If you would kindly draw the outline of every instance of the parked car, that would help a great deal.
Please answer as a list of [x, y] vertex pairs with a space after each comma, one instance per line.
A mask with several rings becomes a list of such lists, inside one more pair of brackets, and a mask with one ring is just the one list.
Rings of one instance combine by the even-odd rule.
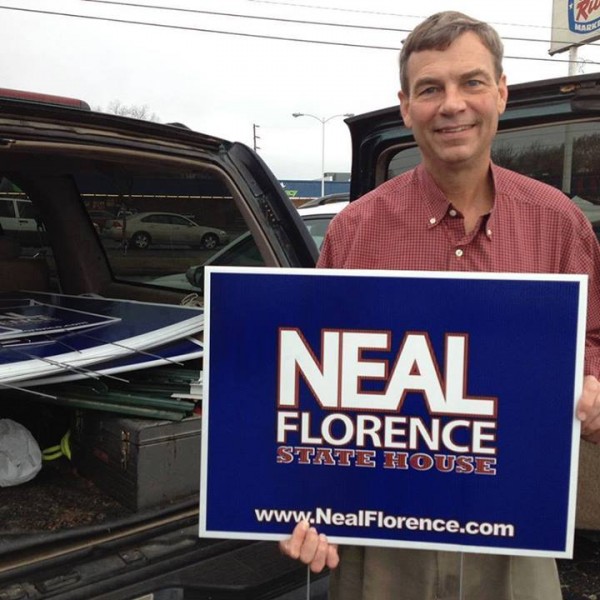
[[101, 210], [90, 210], [88, 214], [99, 234], [103, 234], [108, 229], [112, 226], [112, 222], [117, 218], [112, 212]]
[[[246, 146], [176, 127], [75, 108], [82, 103], [49, 102], [30, 94], [24, 99], [10, 97], [0, 95], [0, 139], [11, 141], [0, 145], [0, 176], [38, 211], [45, 226], [47, 251], [36, 257], [0, 258], [0, 267], [11, 275], [0, 277], [3, 292], [25, 289], [179, 305], [189, 292], [169, 285], [147, 285], [147, 280], [198, 266], [201, 261], [218, 261], [217, 251], [180, 247], [178, 252], [157, 244], [151, 252], [130, 252], [115, 239], [97, 236], [85, 205], [88, 198], [107, 203], [116, 199], [141, 213], [193, 214], [253, 248], [253, 259], [269, 267], [313, 268], [319, 251], [302, 218], [260, 157]], [[294, 600], [305, 598], [306, 569], [282, 556], [274, 542], [198, 539], [198, 475], [195, 469], [183, 474], [169, 471], [167, 459], [182, 451], [190, 466], [197, 460], [200, 445], [197, 441], [183, 448], [176, 443], [183, 431], [197, 431], [198, 413], [167, 425], [171, 434], [152, 438], [152, 486], [165, 492], [168, 498], [146, 508], [135, 507], [123, 493], [139, 494], [139, 459], [145, 450], [125, 426], [137, 419], [60, 404], [60, 397], [39, 397], [12, 388], [0, 389], [0, 417], [18, 420], [30, 430], [43, 448], [59, 446], [66, 429], [74, 438], [71, 461], [63, 457], [46, 463], [36, 478], [21, 486], [3, 488], [0, 520], [0, 598], [74, 600], [126, 600], [146, 598], [208, 598]], [[494, 161], [553, 184], [596, 205], [600, 199], [600, 74], [591, 74], [512, 86], [494, 149]], [[410, 130], [402, 124], [397, 106], [347, 119], [353, 146], [351, 201], [421, 160]], [[584, 443], [581, 456], [577, 527], [600, 531], [600, 449]], [[135, 403], [126, 393], [133, 384], [104, 378], [95, 384], [101, 396], [118, 384], [126, 387], [118, 395], [117, 409], [125, 411]], [[311, 585], [311, 599], [325, 598], [324, 578]], [[188, 483], [187, 493], [171, 493], [172, 476]], [[86, 443], [92, 460], [85, 472], [78, 467]], [[102, 427], [93, 444], [85, 433], [90, 422]], [[172, 370], [199, 369], [201, 363], [193, 361]], [[126, 219], [126, 235], [134, 233], [131, 214]], [[150, 420], [158, 428], [165, 422]]]
[[[13, 236], [22, 246], [42, 246], [45, 242], [45, 229], [41, 218], [35, 207], [28, 198], [3, 194], [0, 191], [0, 225], [5, 235]], [[2, 183], [7, 181], [5, 177], [0, 182], [0, 190], [2, 187]]]
[[330, 194], [309, 200], [305, 202], [301, 205], [301, 208], [306, 208], [340, 202], [345, 202], [349, 201], [349, 193], [342, 192]]
[[155, 245], [179, 246], [183, 245], [211, 250], [228, 241], [228, 235], [224, 230], [199, 225], [191, 219], [183, 215], [166, 212], [141, 212], [113, 220], [108, 227], [107, 235], [117, 241], [126, 240], [130, 246], [136, 249], [143, 250]]
[[116, 214], [116, 217], [119, 219], [127, 218], [133, 215], [138, 211], [135, 210], [123, 209], [119, 209]]
[[346, 197], [346, 200], [340, 199], [334, 203], [328, 204], [318, 205], [310, 207], [302, 206], [298, 210], [301, 217], [316, 245], [320, 249], [323, 243], [326, 231], [332, 218], [342, 210], [350, 203]]

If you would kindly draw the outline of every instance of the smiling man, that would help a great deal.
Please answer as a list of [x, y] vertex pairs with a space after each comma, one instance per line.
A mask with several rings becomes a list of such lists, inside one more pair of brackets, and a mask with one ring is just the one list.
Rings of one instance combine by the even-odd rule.
[[[346, 208], [330, 223], [318, 267], [331, 268], [548, 273], [573, 273], [589, 275], [589, 292], [584, 385], [577, 409], [585, 439], [597, 443], [600, 439], [600, 280], [600, 248], [589, 222], [573, 202], [557, 189], [492, 164], [491, 145], [509, 95], [502, 67], [503, 47], [496, 30], [459, 12], [448, 11], [430, 16], [409, 35], [400, 54], [401, 89], [399, 96], [403, 122], [412, 129], [423, 160], [415, 169], [388, 181]], [[551, 558], [518, 557], [367, 547], [336, 546], [303, 521], [281, 545], [283, 553], [309, 564], [314, 572], [331, 567], [331, 600], [558, 600], [562, 597], [555, 563]], [[544, 409], [544, 398], [539, 398], [540, 410]]]

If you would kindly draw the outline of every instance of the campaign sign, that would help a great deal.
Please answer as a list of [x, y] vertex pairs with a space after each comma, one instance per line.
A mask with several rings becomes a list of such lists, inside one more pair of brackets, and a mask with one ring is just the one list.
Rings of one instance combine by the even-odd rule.
[[305, 518], [334, 542], [356, 544], [563, 557], [572, 556], [579, 431], [573, 408], [582, 388], [587, 284], [586, 276], [330, 270], [223, 268], [207, 268], [204, 390], [200, 515], [200, 536], [273, 540], [289, 536], [296, 522]]

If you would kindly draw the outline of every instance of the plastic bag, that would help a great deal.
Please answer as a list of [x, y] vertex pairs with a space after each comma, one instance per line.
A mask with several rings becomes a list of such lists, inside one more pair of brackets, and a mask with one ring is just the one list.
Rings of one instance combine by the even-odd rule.
[[0, 487], [15, 486], [29, 481], [35, 477], [42, 467], [42, 454], [38, 444], [27, 428], [11, 419], [0, 419]]

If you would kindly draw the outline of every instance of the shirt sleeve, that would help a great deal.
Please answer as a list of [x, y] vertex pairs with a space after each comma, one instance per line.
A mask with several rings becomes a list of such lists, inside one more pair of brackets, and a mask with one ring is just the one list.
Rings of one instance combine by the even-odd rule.
[[600, 248], [598, 241], [590, 228], [586, 235], [582, 236], [578, 251], [579, 256], [574, 258], [579, 265], [573, 265], [572, 272], [588, 274], [588, 300], [586, 330], [585, 357], [585, 366], [584, 371], [585, 375], [593, 375], [600, 379]]
[[583, 274], [588, 276], [588, 288], [584, 372], [585, 375], [593, 375], [600, 380], [600, 246], [593, 229], [587, 218], [582, 215], [576, 227], [571, 229], [574, 235], [565, 237], [562, 255], [563, 261], [561, 272], [576, 274]]
[[330, 239], [326, 234], [324, 239], [318, 261], [317, 260], [316, 268], [333, 268], [332, 261], [332, 254], [331, 243]]

